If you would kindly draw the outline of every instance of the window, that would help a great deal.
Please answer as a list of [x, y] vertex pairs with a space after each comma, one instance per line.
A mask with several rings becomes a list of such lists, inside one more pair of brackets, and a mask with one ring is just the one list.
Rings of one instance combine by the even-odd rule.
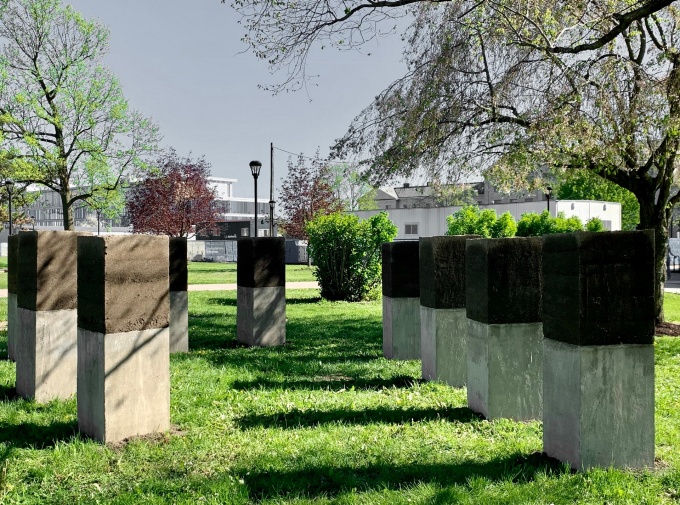
[[246, 237], [250, 235], [248, 227], [244, 227], [242, 228], [241, 229], [241, 235], [242, 237]]
[[405, 224], [405, 235], [418, 235], [418, 224]]

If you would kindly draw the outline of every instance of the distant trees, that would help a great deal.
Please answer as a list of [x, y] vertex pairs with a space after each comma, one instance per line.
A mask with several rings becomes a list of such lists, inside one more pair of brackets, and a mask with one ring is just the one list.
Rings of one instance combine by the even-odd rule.
[[69, 6], [63, 6], [60, 0], [3, 0], [0, 4], [0, 168], [3, 176], [26, 184], [37, 183], [56, 191], [61, 197], [64, 230], [73, 230], [73, 207], [97, 194], [118, 190], [125, 176], [132, 173], [143, 174], [146, 169], [145, 158], [155, 150], [158, 139], [157, 127], [148, 119], [130, 109], [117, 78], [100, 63], [108, 47], [109, 32], [101, 23], [86, 20]]
[[135, 233], [151, 233], [171, 236], [186, 237], [201, 232], [214, 231], [217, 214], [214, 204], [216, 196], [215, 190], [209, 186], [210, 164], [202, 157], [196, 160], [190, 157], [180, 158], [173, 149], [156, 161], [157, 173], [132, 186], [127, 196], [127, 211]]
[[302, 154], [299, 155], [296, 164], [289, 157], [288, 162], [288, 175], [282, 185], [281, 193], [279, 198], [285, 217], [280, 223], [288, 237], [307, 240], [308, 236], [306, 226], [316, 215], [333, 213], [342, 209], [342, 202], [331, 186], [330, 173], [327, 166], [317, 152], [314, 158], [309, 159]]

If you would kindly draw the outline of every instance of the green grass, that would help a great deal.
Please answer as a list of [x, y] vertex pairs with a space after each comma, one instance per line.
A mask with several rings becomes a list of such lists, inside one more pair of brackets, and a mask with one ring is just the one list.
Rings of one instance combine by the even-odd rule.
[[667, 291], [664, 295], [664, 316], [667, 321], [678, 322], [680, 323], [680, 294], [668, 293]]
[[[188, 278], [189, 284], [221, 284], [236, 283], [236, 263], [190, 262], [188, 268]], [[316, 281], [313, 272], [313, 268], [303, 265], [286, 265], [286, 282]]]
[[[354, 304], [322, 302], [310, 291], [288, 291], [287, 345], [280, 348], [243, 348], [235, 342], [236, 292], [190, 292], [190, 354], [171, 357], [171, 414], [175, 431], [152, 439], [140, 439], [118, 447], [104, 446], [77, 435], [76, 401], [56, 401], [43, 406], [13, 397], [14, 367], [7, 361], [0, 361], [0, 503], [226, 503], [305, 504], [594, 503], [671, 503], [680, 499], [680, 339], [656, 339], [656, 423], [657, 469], [647, 472], [596, 470], [578, 474], [541, 456], [541, 422], [485, 421], [466, 408], [465, 390], [420, 381], [419, 361], [398, 362], [382, 359], [380, 302]], [[0, 358], [5, 351], [5, 332], [0, 332]]]

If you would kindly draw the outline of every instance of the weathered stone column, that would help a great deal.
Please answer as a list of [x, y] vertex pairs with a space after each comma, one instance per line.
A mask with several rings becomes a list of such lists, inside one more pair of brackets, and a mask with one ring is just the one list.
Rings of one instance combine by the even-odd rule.
[[654, 237], [651, 231], [635, 232], [583, 233], [545, 236], [543, 263], [544, 285], [544, 390], [543, 443], [545, 452], [579, 470], [594, 467], [642, 468], [653, 467], [655, 434], [654, 415]]
[[78, 425], [82, 433], [103, 442], [117, 442], [129, 437], [168, 430], [170, 426], [169, 337], [169, 282], [168, 237], [133, 235], [78, 237], [78, 384], [77, 395]]
[[419, 241], [400, 241], [398, 242], [387, 242], [382, 244], [382, 288], [383, 320], [383, 353], [386, 358], [402, 360], [420, 359], [421, 346], [420, 341], [420, 294], [419, 271]]
[[68, 398], [76, 393], [77, 341], [77, 292], [76, 269], [77, 233], [52, 231], [20, 232], [18, 247], [21, 253], [18, 257], [17, 314], [17, 331], [12, 335], [16, 366], [16, 381], [17, 393], [21, 396], [34, 399], [38, 402], [47, 402], [56, 398]]
[[286, 330], [285, 270], [285, 239], [281, 237], [264, 237], [260, 238], [242, 238], [237, 241], [237, 340], [249, 346], [276, 346], [285, 344]]
[[15, 349], [18, 331], [18, 307], [17, 303], [18, 283], [19, 236], [19, 235], [8, 236], [8, 323], [7, 338], [8, 358], [15, 362]]
[[466, 307], [468, 323], [468, 356], [467, 393], [469, 407], [489, 419], [508, 418], [519, 420], [540, 419], [542, 412], [542, 376], [543, 366], [541, 308], [541, 238], [503, 238], [471, 240], [466, 243]]
[[422, 377], [426, 380], [436, 380], [444, 382], [454, 387], [464, 387], [467, 380], [467, 353], [466, 336], [467, 330], [465, 274], [466, 241], [480, 236], [459, 236], [424, 237], [420, 239], [420, 312]]
[[170, 307], [169, 319], [170, 337], [170, 353], [188, 352], [189, 348], [188, 327], [188, 291], [187, 239], [183, 237], [171, 237], [169, 241], [169, 257]]

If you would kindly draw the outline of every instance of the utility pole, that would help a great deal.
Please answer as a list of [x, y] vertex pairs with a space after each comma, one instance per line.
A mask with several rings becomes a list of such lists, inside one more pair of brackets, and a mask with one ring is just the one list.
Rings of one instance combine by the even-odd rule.
[[274, 218], [274, 204], [275, 206], [274, 197], [274, 148], [273, 143], [270, 143], [270, 199], [269, 203], [270, 211], [270, 216], [269, 223], [270, 227], [269, 236], [273, 238], [274, 224], [273, 220]]

